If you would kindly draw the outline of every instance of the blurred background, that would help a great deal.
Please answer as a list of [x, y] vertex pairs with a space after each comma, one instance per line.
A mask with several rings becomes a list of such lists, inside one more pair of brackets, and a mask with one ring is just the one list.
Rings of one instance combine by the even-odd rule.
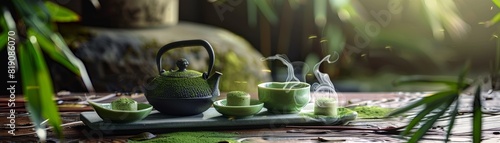
[[[168, 42], [197, 38], [206, 39], [213, 45], [216, 52], [216, 69], [224, 74], [221, 87], [223, 91], [237, 90], [256, 91], [256, 84], [265, 81], [285, 81], [288, 74], [286, 66], [279, 61], [263, 61], [262, 58], [281, 54], [286, 55], [295, 67], [295, 75], [305, 82], [315, 82], [315, 78], [311, 73], [312, 67], [327, 55], [332, 55], [331, 60], [338, 59], [332, 64], [321, 63], [320, 71], [328, 74], [338, 91], [357, 92], [410, 91], [433, 90], [433, 86], [411, 87], [394, 87], [390, 82], [404, 75], [457, 75], [467, 61], [470, 59], [472, 75], [488, 74], [493, 69], [496, 56], [499, 27], [496, 22], [500, 20], [500, 9], [494, 1], [446, 0], [383, 0], [371, 1], [349, 0], [165, 0], [147, 0], [137, 1], [115, 0], [54, 0], [52, 1], [77, 13], [80, 17], [79, 22], [58, 23], [58, 30], [64, 38], [73, 52], [85, 63], [96, 90], [102, 92], [140, 92], [142, 86], [148, 79], [157, 75], [154, 59], [157, 49]], [[85, 92], [85, 87], [79, 78], [56, 63], [49, 61], [56, 91], [66, 90], [77, 92]], [[194, 48], [166, 54], [164, 68], [168, 69], [177, 58], [186, 57], [194, 59], [189, 68], [205, 72], [207, 57], [203, 50]]]

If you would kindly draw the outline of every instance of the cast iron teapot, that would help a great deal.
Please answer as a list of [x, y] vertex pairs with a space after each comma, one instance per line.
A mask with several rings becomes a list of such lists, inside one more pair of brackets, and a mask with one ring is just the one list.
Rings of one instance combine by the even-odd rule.
[[[157, 67], [160, 74], [149, 82], [145, 87], [145, 94], [147, 99], [154, 108], [164, 114], [180, 116], [198, 114], [208, 109], [219, 95], [219, 90], [218, 88], [219, 80], [222, 74], [219, 72], [215, 72], [211, 77], [210, 74], [214, 65], [214, 54], [213, 49], [207, 41], [203, 40], [188, 40], [186, 41], [181, 41], [170, 43], [160, 48], [157, 54], [156, 59]], [[209, 63], [208, 72], [203, 73], [196, 71], [187, 69], [189, 62], [185, 59], [179, 59], [176, 63], [178, 70], [163, 70], [161, 66], [161, 59], [163, 54], [169, 50], [176, 48], [188, 47], [191, 46], [203, 46], [208, 53], [209, 57]]]

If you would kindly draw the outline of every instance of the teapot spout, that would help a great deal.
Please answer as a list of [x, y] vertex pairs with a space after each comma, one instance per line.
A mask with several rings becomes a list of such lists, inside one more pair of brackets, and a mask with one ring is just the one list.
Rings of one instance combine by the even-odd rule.
[[207, 81], [212, 91], [212, 100], [215, 101], [220, 94], [219, 88], [219, 84], [220, 78], [222, 75], [222, 73], [216, 71], [212, 76], [207, 79]]

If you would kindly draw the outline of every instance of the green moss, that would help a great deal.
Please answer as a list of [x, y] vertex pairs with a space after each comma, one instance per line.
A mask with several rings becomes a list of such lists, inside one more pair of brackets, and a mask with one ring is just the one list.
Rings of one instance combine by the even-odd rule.
[[358, 106], [352, 109], [357, 112], [359, 118], [381, 118], [385, 116], [390, 112], [393, 110], [389, 108], [384, 108], [377, 106]]
[[215, 69], [216, 69], [224, 74], [221, 78], [220, 87], [221, 92], [227, 92], [236, 90], [245, 91], [251, 93], [256, 93], [257, 91], [256, 85], [263, 82], [271, 80], [269, 73], [261, 71], [267, 68], [266, 63], [259, 60], [262, 57], [250, 53], [247, 55], [242, 55], [242, 51], [236, 52], [231, 49], [226, 52], [221, 52], [225, 54], [220, 54], [216, 56], [216, 60]]
[[237, 134], [228, 133], [214, 132], [174, 132], [176, 133], [171, 133], [159, 135], [156, 137], [152, 139], [143, 141], [133, 141], [129, 140], [129, 142], [151, 143], [216, 143], [224, 141], [226, 141], [230, 143], [234, 143], [238, 142], [236, 140]]
[[[230, 91], [234, 90], [251, 91], [255, 89], [249, 88], [250, 83], [248, 82], [255, 79], [245, 78], [246, 74], [249, 74], [248, 71], [244, 71], [244, 66], [252, 66], [245, 63], [247, 63], [245, 58], [239, 58], [233, 51], [229, 51], [228, 53], [219, 57], [220, 59], [218, 64], [223, 66], [221, 69], [224, 76], [221, 77], [220, 88], [221, 91]], [[241, 82], [244, 81], [245, 83]]]

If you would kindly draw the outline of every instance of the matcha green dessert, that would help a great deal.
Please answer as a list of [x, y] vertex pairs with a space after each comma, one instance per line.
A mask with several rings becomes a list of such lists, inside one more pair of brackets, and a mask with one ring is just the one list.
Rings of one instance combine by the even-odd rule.
[[117, 110], [132, 111], [137, 111], [137, 102], [135, 100], [128, 98], [120, 98], [112, 102], [111, 103], [111, 107], [113, 110]]
[[250, 95], [248, 93], [241, 91], [230, 91], [232, 92], [228, 92], [227, 97], [227, 101], [226, 105], [229, 106], [249, 106], [250, 104]]
[[318, 98], [315, 103], [314, 112], [315, 115], [333, 116], [336, 116], [337, 114], [338, 106], [336, 100], [332, 98]]

